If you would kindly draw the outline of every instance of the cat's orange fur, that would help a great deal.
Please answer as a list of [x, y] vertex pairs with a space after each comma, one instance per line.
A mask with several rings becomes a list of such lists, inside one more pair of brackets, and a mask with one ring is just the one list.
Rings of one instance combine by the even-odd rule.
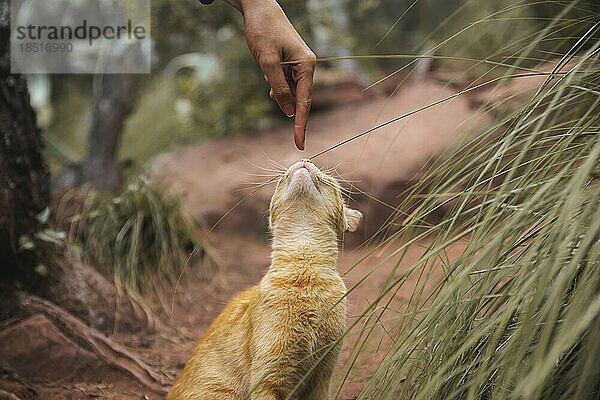
[[273, 235], [272, 265], [259, 284], [239, 294], [229, 303], [204, 334], [168, 396], [167, 400], [200, 399], [285, 399], [306, 374], [307, 378], [297, 388], [290, 399], [328, 399], [332, 372], [336, 363], [341, 343], [340, 336], [345, 329], [346, 307], [344, 297], [346, 288], [336, 269], [339, 236], [346, 230], [355, 231], [362, 219], [360, 212], [347, 208], [344, 204], [340, 187], [334, 179], [324, 174], [307, 159], [295, 164], [280, 178], [271, 201], [269, 220]]

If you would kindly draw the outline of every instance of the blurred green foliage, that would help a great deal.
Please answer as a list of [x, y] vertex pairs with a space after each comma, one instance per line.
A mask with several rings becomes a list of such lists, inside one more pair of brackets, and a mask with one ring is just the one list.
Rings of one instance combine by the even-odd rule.
[[183, 116], [179, 116], [174, 110], [178, 100], [173, 81], [157, 78], [147, 84], [140, 94], [131, 115], [127, 120], [124, 129], [119, 155], [121, 159], [134, 161], [134, 171], [138, 169], [145, 160], [166, 149], [198, 140], [198, 133], [190, 121]]
[[[546, 2], [503, 0], [491, 1], [477, 1], [469, 0], [458, 5], [457, 12], [442, 25], [436, 28], [436, 33], [432, 36], [436, 43], [444, 43], [440, 50], [441, 54], [471, 57], [481, 59], [492, 59], [527, 66], [538, 65], [543, 62], [555, 59], [570, 48], [590, 27], [589, 23], [600, 10], [600, 4], [592, 2], [566, 2], [556, 1]], [[554, 20], [555, 28], [550, 28], [550, 23]]]

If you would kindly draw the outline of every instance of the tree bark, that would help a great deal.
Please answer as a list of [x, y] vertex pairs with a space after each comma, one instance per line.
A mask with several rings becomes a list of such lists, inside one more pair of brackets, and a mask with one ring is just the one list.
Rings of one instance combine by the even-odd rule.
[[5, 277], [27, 281], [35, 276], [34, 269], [41, 261], [42, 253], [41, 249], [23, 250], [19, 241], [23, 238], [32, 238], [42, 227], [36, 216], [49, 205], [49, 171], [41, 155], [42, 143], [41, 134], [37, 124], [36, 115], [30, 104], [27, 86], [23, 77], [18, 74], [10, 75], [9, 44], [10, 29], [9, 6], [7, 1], [0, 1], [0, 8], [0, 274]]
[[81, 168], [83, 182], [99, 190], [112, 191], [119, 189], [121, 182], [121, 171], [117, 161], [118, 146], [123, 129], [125, 120], [131, 110], [131, 101], [134, 79], [131, 75], [106, 75], [98, 77], [101, 81], [98, 95], [92, 107], [87, 149]]

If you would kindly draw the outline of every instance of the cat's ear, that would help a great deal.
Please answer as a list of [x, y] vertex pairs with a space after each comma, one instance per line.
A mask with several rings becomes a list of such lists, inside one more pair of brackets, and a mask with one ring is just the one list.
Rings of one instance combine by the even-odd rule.
[[344, 211], [346, 223], [346, 231], [355, 232], [358, 228], [361, 222], [363, 217], [361, 212], [344, 206]]

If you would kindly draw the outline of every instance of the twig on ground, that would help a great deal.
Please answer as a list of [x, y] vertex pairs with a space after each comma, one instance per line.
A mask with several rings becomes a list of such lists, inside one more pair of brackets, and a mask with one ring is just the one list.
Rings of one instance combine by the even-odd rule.
[[63, 334], [84, 348], [92, 352], [109, 364], [127, 372], [145, 386], [154, 391], [162, 393], [167, 393], [169, 386], [169, 382], [165, 382], [163, 376], [159, 374], [124, 347], [112, 341], [94, 328], [88, 326], [83, 322], [55, 304], [34, 295], [20, 291], [16, 293], [22, 308], [35, 312], [41, 312], [49, 318]]

